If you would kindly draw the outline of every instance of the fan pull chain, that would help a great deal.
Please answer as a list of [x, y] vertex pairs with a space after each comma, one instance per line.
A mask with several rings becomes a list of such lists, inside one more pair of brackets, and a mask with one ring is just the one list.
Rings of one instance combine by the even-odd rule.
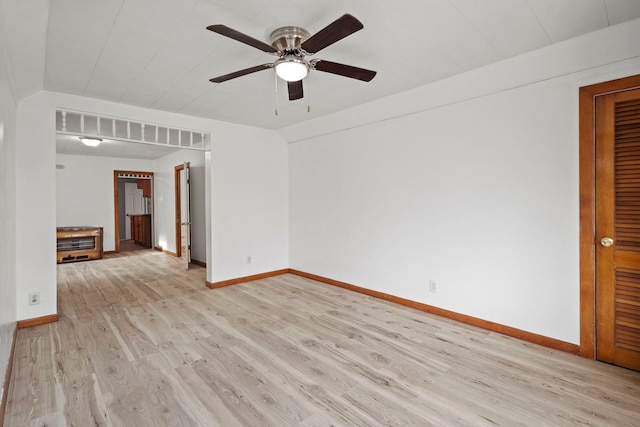
[[310, 83], [310, 79], [308, 78], [306, 79], [306, 83], [307, 89], [306, 87], [308, 105], [307, 106], [307, 112], [309, 113], [311, 112], [310, 103], [310, 89], [309, 91]]
[[278, 95], [277, 97], [278, 91], [278, 77], [274, 70], [275, 86], [275, 100], [274, 98], [275, 104], [275, 116], [277, 116], [279, 115], [278, 108]]

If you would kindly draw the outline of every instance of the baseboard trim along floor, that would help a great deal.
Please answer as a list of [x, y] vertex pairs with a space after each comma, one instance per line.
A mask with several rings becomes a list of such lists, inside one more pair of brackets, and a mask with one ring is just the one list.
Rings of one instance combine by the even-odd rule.
[[581, 354], [579, 345], [574, 344], [530, 332], [493, 322], [458, 313], [448, 310], [362, 287], [294, 269], [283, 269], [274, 271], [211, 283], [207, 281], [207, 287], [213, 289], [262, 279], [288, 273], [303, 277], [378, 298], [412, 308], [487, 330], [505, 335], [550, 348], [576, 355]]
[[540, 345], [573, 354], [577, 355], [581, 352], [578, 345], [537, 334], [489, 321], [458, 313], [437, 307], [357, 286], [313, 274], [300, 271], [290, 268], [289, 273], [317, 281], [382, 299], [416, 309], [487, 330], [509, 336]]
[[253, 281], [285, 274], [291, 272], [288, 268], [279, 270], [268, 272], [247, 276], [221, 281], [210, 283], [212, 282], [207, 282], [206, 284], [208, 288], [213, 289], [248, 282]]
[[17, 322], [17, 329], [21, 329], [52, 323], [58, 321], [58, 314], [52, 314], [44, 316], [35, 318], [21, 320]]

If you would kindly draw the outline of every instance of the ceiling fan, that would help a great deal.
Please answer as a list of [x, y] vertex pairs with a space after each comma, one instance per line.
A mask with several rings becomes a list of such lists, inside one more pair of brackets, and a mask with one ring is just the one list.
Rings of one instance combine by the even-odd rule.
[[299, 27], [291, 26], [278, 28], [270, 34], [270, 45], [224, 25], [210, 25], [207, 29], [278, 57], [273, 63], [266, 63], [241, 70], [210, 79], [214, 83], [219, 83], [266, 69], [274, 68], [277, 76], [286, 81], [288, 86], [289, 100], [295, 100], [303, 98], [303, 88], [302, 81], [311, 69], [369, 82], [375, 76], [377, 72], [352, 66], [319, 59], [307, 60], [305, 57], [313, 55], [325, 48], [363, 28], [363, 24], [350, 14], [345, 14], [312, 36], [305, 30]]

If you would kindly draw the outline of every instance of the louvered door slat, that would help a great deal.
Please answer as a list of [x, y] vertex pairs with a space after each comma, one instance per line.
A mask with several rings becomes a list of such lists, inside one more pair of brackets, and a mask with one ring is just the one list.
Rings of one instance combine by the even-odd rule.
[[619, 166], [630, 166], [637, 167], [640, 163], [640, 157], [636, 158], [632, 158], [621, 156], [617, 156], [616, 159], [616, 165]]
[[634, 152], [636, 147], [640, 145], [640, 142], [636, 141], [629, 141], [626, 143], [621, 142], [623, 141], [619, 141], [619, 146], [618, 144], [617, 150], [619, 150], [619, 153]]
[[620, 324], [619, 329], [619, 335], [621, 339], [629, 340], [632, 339], [636, 339], [640, 341], [640, 330], [637, 329], [632, 326], [628, 326], [623, 324]]

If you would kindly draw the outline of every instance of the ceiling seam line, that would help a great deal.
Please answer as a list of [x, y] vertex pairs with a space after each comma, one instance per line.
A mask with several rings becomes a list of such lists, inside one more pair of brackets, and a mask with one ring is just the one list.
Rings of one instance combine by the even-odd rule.
[[93, 65], [91, 73], [82, 91], [83, 97], [86, 93], [87, 89], [96, 70], [99, 62], [104, 52], [106, 45], [108, 42], [114, 29], [115, 24], [121, 12], [125, 0], [122, 0], [117, 12], [113, 20], [111, 27], [107, 36], [94, 65]]
[[[116, 102], [122, 102], [122, 97], [126, 95], [136, 82], [139, 78], [142, 73], [146, 70], [151, 63], [158, 55], [160, 51], [164, 48], [160, 46], [147, 62], [140, 73], [134, 78], [128, 86], [118, 98]], [[167, 41], [172, 39], [176, 33], [175, 29], [170, 36], [165, 40]], [[177, 27], [178, 27], [187, 19], [183, 18], [180, 23]], [[151, 104], [155, 106], [155, 101]]]
[[[178, 85], [178, 83], [174, 83], [152, 102], [151, 105], [155, 107], [158, 101], [167, 94], [170, 90]], [[156, 57], [159, 51], [157, 51], [145, 66], [143, 70], [144, 71], [155, 57]], [[119, 99], [120, 100], [124, 94], [128, 92], [131, 88], [137, 79], [134, 80]], [[200, 2], [199, 0], [193, 4], [189, 12], [193, 11]], [[186, 14], [180, 24], [184, 23], [186, 19]], [[177, 31], [174, 31], [170, 38], [174, 37]], [[187, 76], [196, 68], [195, 67], [186, 74]], [[174, 110], [175, 112], [180, 110]]]
[[530, 0], [526, 0], [528, 6], [535, 18], [546, 37], [549, 43], [550, 44], [554, 44], [553, 43], [546, 29], [540, 20], [539, 16], [537, 14], [531, 5]]
[[[47, 44], [49, 31], [51, 7], [50, 2], [47, 2], [47, 22], [45, 34], [46, 39], [44, 45], [44, 62], [42, 80], [42, 86], [43, 90], [46, 90], [45, 83], [46, 78], [47, 74], [47, 68], [49, 53], [49, 49], [47, 49]], [[13, 89], [11, 86], [12, 91], [13, 93]]]
[[480, 36], [495, 52], [497, 52], [502, 59], [506, 58], [504, 54], [489, 40], [486, 37], [460, 10], [453, 4], [452, 4], [450, 0], [447, 0], [448, 3]]

